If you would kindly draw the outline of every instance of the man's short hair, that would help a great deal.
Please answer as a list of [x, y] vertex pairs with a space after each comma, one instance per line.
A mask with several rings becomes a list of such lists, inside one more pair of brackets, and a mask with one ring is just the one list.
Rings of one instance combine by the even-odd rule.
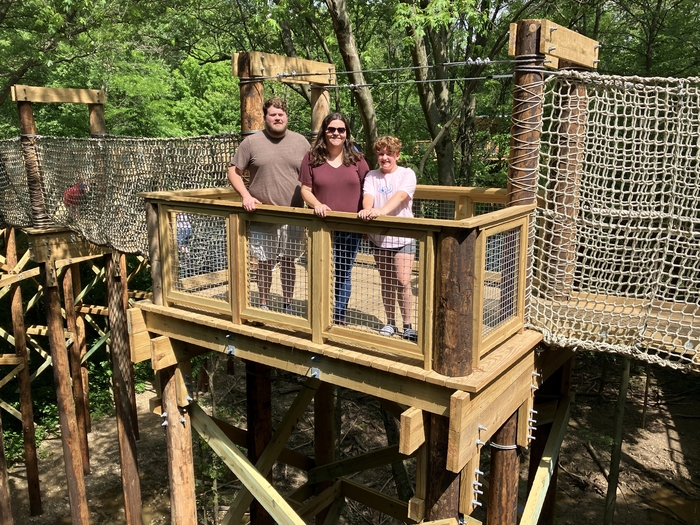
[[266, 100], [263, 106], [264, 117], [268, 114], [266, 113], [270, 107], [274, 107], [281, 110], [285, 112], [284, 113], [288, 115], [288, 111], [286, 102], [282, 99], [278, 97], [273, 97]]

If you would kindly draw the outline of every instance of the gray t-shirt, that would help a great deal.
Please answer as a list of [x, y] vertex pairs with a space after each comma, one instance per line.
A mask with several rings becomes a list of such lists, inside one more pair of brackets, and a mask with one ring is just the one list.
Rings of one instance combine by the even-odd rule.
[[308, 140], [301, 134], [288, 130], [282, 138], [271, 137], [266, 131], [259, 132], [246, 138], [240, 145], [230, 162], [242, 171], [249, 170], [250, 174], [250, 184], [248, 188], [250, 194], [264, 204], [299, 207], [303, 206], [303, 200], [300, 193], [299, 170], [303, 157], [310, 148]]

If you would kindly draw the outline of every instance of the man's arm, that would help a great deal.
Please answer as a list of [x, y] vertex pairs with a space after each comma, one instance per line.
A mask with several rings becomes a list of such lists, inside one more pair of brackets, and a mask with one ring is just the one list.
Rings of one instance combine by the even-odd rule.
[[259, 200], [253, 197], [249, 192], [244, 183], [241, 170], [236, 165], [230, 165], [228, 171], [228, 179], [235, 190], [241, 195], [244, 209], [247, 211], [254, 211], [256, 207], [256, 204], [262, 204]]

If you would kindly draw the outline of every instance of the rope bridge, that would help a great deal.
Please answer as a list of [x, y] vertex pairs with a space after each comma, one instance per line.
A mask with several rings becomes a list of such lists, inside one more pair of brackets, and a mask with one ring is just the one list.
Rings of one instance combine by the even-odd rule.
[[700, 80], [603, 76], [573, 72], [550, 77], [545, 92], [535, 237], [532, 248], [533, 268], [529, 322], [549, 343], [586, 350], [614, 352], [650, 362], [687, 370], [700, 370], [700, 134]]
[[[30, 137], [29, 144], [18, 139], [0, 141], [0, 227], [4, 223], [18, 227], [47, 226], [68, 226], [96, 245], [107, 246], [126, 253], [148, 254], [144, 201], [135, 195], [140, 192], [228, 186], [226, 173], [232, 153], [239, 143], [237, 135], [225, 135], [170, 139], [127, 138], [121, 137], [85, 138]], [[22, 155], [22, 148], [29, 151], [32, 162], [41, 174], [39, 199], [33, 199], [34, 207], [39, 200], [43, 209], [33, 215], [26, 165]]]

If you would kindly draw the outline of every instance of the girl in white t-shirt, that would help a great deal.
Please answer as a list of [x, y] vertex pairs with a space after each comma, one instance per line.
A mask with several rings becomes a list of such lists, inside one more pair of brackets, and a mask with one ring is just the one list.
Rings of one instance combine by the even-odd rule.
[[[413, 263], [416, 251], [416, 242], [414, 238], [379, 235], [368, 235], [374, 250], [374, 257], [380, 274], [382, 298], [386, 315], [386, 325], [378, 331], [381, 335], [392, 336], [398, 333], [395, 315], [395, 309], [397, 298], [402, 315], [403, 325], [402, 338], [415, 342], [418, 336], [412, 325], [412, 313], [413, 297], [410, 282]], [[412, 217], [412, 201], [416, 186], [416, 175], [412, 169], [398, 166], [397, 161], [400, 154], [401, 142], [397, 137], [385, 136], [377, 139], [374, 145], [380, 169], [370, 171], [364, 179], [362, 209], [358, 214], [363, 220], [371, 220], [382, 215]]]

